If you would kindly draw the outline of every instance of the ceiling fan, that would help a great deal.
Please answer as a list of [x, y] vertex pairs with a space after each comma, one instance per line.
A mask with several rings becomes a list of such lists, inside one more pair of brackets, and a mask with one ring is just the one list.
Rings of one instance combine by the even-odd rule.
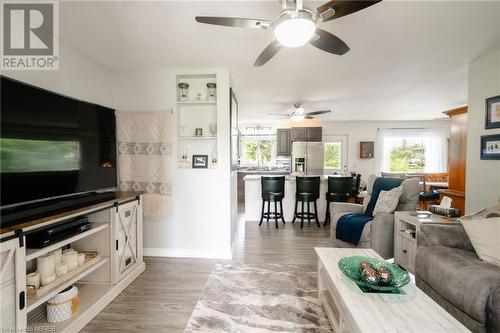
[[332, 0], [318, 7], [316, 11], [303, 7], [303, 0], [280, 0], [283, 9], [279, 14], [274, 21], [266, 20], [243, 18], [200, 16], [195, 17], [197, 22], [201, 23], [224, 26], [256, 29], [273, 30], [276, 39], [267, 46], [258, 57], [253, 65], [258, 67], [263, 65], [279, 52], [282, 47], [299, 47], [308, 43], [324, 51], [338, 55], [342, 55], [350, 50], [349, 46], [338, 37], [317, 27], [320, 23], [329, 21], [353, 13], [380, 2], [382, 0], [370, 0], [366, 1], [356, 0]]
[[297, 103], [293, 104], [294, 109], [290, 114], [284, 113], [267, 113], [270, 115], [279, 116], [283, 116], [283, 118], [290, 118], [290, 120], [298, 122], [299, 121], [301, 121], [305, 119], [314, 119], [314, 116], [317, 116], [323, 114], [330, 113], [331, 111], [332, 110], [314, 111], [310, 112], [306, 112], [305, 113], [304, 108], [301, 107], [300, 103]]

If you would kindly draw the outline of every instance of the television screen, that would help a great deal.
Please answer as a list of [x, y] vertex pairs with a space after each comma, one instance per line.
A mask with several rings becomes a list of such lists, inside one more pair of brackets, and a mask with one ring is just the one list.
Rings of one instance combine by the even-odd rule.
[[1, 193], [0, 206], [4, 209], [57, 198], [98, 191], [116, 187], [115, 113], [113, 109], [67, 97], [3, 77], [1, 77], [1, 116], [0, 149]]

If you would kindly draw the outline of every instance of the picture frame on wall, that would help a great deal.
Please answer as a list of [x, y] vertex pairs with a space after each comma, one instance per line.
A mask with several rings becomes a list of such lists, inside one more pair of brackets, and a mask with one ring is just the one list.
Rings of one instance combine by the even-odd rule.
[[231, 170], [238, 169], [239, 165], [239, 139], [238, 118], [239, 114], [238, 106], [238, 102], [235, 95], [234, 90], [230, 87], [230, 146], [231, 166]]
[[361, 141], [360, 144], [360, 159], [369, 159], [374, 158], [374, 141]]
[[208, 155], [193, 155], [192, 158], [192, 168], [208, 168]]
[[480, 158], [483, 160], [500, 160], [500, 134], [496, 134], [494, 135], [487, 135], [481, 136]]
[[488, 98], [487, 98], [485, 102], [486, 111], [485, 120], [485, 129], [487, 129], [500, 128], [500, 95], [497, 96]]

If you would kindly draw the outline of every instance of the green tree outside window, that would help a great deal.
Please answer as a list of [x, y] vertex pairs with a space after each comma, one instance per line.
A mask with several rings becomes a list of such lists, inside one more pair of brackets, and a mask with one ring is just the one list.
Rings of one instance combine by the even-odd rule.
[[342, 162], [341, 159], [341, 146], [342, 146], [341, 142], [326, 142], [324, 145], [325, 154], [324, 155], [324, 165], [325, 169], [341, 169]]
[[390, 172], [423, 172], [425, 167], [425, 150], [423, 145], [417, 143], [413, 144], [409, 144], [407, 140], [403, 139], [400, 145], [392, 149], [390, 156]]

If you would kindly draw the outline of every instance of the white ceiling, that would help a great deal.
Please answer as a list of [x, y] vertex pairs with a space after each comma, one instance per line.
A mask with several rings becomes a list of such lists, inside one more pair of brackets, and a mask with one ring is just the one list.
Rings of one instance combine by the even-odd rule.
[[[281, 10], [278, 1], [208, 1], [102, 2], [60, 2], [60, 31], [62, 39], [113, 70], [132, 70], [189, 67], [230, 67], [240, 105], [241, 119], [248, 122], [269, 122], [277, 118], [266, 116], [267, 112], [290, 112], [292, 102], [301, 102], [307, 110], [333, 109], [323, 120], [415, 120], [440, 118], [443, 110], [467, 104], [467, 64], [478, 56], [500, 46], [500, 1], [384, 1], [357, 13], [322, 24], [322, 28], [340, 37], [352, 48], [344, 57], [329, 54], [308, 45], [297, 49], [285, 49], [262, 68], [252, 67], [256, 57], [273, 40], [272, 32], [202, 25], [194, 21], [195, 15], [242, 17], [272, 19]], [[306, 2], [305, 6], [314, 8], [323, 2]]]

